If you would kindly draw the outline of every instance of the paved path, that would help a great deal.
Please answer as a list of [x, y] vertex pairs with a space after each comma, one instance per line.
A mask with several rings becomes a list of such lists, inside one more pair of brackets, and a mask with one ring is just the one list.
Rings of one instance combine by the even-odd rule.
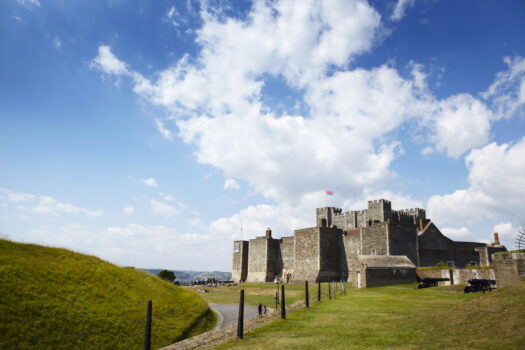
[[[218, 313], [219, 317], [215, 330], [220, 329], [228, 326], [233, 324], [237, 322], [238, 317], [239, 305], [228, 305], [214, 304], [210, 304], [210, 306], [214, 311]], [[244, 305], [244, 321], [254, 318], [258, 316], [258, 310], [256, 306], [250, 306]]]

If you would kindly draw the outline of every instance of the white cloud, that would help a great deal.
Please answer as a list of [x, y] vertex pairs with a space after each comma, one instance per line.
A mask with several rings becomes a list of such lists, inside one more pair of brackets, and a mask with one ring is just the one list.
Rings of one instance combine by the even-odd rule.
[[135, 210], [136, 209], [132, 206], [127, 206], [123, 208], [123, 212], [129, 215], [133, 214]]
[[[328, 185], [349, 203], [358, 203], [386, 190], [398, 176], [390, 169], [401, 148], [395, 132], [409, 125], [414, 125], [425, 154], [440, 151], [455, 159], [490, 141], [490, 123], [500, 117], [486, 106], [497, 105], [495, 100], [511, 91], [500, 87], [521, 74], [521, 60], [508, 61], [509, 69], [496, 75], [495, 82], [481, 100], [467, 94], [459, 94], [440, 100], [429, 91], [424, 66], [410, 61], [411, 75], [403, 78], [396, 69], [384, 65], [367, 70], [351, 68], [353, 58], [370, 49], [381, 37], [383, 29], [378, 13], [364, 1], [321, 1], [255, 2], [245, 19], [231, 18], [220, 11], [210, 10], [205, 3], [201, 10], [202, 27], [196, 32], [196, 41], [201, 49], [196, 57], [183, 56], [172, 66], [155, 74], [151, 80], [134, 71], [112, 54], [109, 47], [101, 46], [92, 66], [107, 74], [130, 77], [139, 96], [153, 105], [164, 107], [169, 117], [155, 119], [160, 134], [173, 139], [172, 123], [177, 127], [179, 138], [194, 146], [196, 160], [220, 170], [225, 178], [243, 181], [256, 193], [262, 194], [274, 205], [252, 206], [245, 211], [260, 211], [261, 223], [253, 226], [259, 230], [263, 219], [278, 223], [280, 219], [271, 215], [277, 208], [288, 215], [287, 222], [304, 223], [306, 215], [323, 202], [322, 192]], [[450, 208], [455, 208], [450, 217], [463, 218], [457, 204], [467, 204], [474, 208], [488, 208], [493, 198], [485, 189], [472, 185], [468, 188], [449, 195], [432, 197], [429, 203], [438, 218]], [[287, 112], [277, 113], [263, 102], [264, 86], [276, 79], [282, 81], [298, 95], [308, 114]], [[229, 232], [245, 217], [242, 211], [233, 216], [214, 221], [211, 227], [217, 232]], [[399, 1], [394, 12], [399, 19], [414, 1]], [[467, 158], [467, 166], [478, 164], [473, 150]], [[444, 206], [439, 209], [431, 203], [439, 203]], [[512, 93], [518, 91], [514, 83]], [[301, 212], [291, 208], [303, 208]]]
[[438, 223], [473, 223], [488, 219], [493, 219], [501, 216], [509, 218], [514, 223], [518, 225], [525, 225], [525, 218], [522, 213], [523, 201], [525, 197], [525, 137], [516, 143], [506, 143], [499, 145], [494, 142], [487, 145], [483, 148], [472, 150], [466, 158], [466, 164], [469, 171], [469, 188], [458, 190], [451, 194], [432, 196], [428, 201], [427, 207], [431, 218]]
[[61, 42], [58, 37], [55, 37], [53, 41], [55, 47], [60, 48], [61, 46]]
[[160, 119], [155, 119], [155, 123], [158, 129], [162, 136], [171, 141], [172, 140], [173, 140], [174, 135], [172, 131], [164, 127], [164, 122]]
[[18, 21], [22, 21], [22, 18], [18, 16], [13, 16], [14, 19]]
[[17, 0], [17, 2], [23, 5], [28, 7], [32, 5], [39, 7], [40, 7], [40, 3], [39, 0]]
[[413, 6], [415, 2], [415, 0], [398, 0], [395, 6], [392, 14], [390, 18], [393, 21], [397, 21], [401, 20], [404, 16], [407, 8]]
[[107, 74], [124, 75], [129, 75], [130, 73], [127, 67], [126, 63], [121, 61], [112, 54], [110, 46], [103, 45], [98, 48], [98, 56], [91, 61], [90, 66], [91, 68], [100, 70]]
[[474, 234], [466, 227], [464, 226], [459, 228], [447, 227], [442, 228], [441, 231], [444, 234], [449, 238], [456, 241], [470, 241], [474, 238]]
[[240, 185], [234, 179], [228, 178], [227, 180], [226, 178], [224, 185], [224, 189], [229, 190], [238, 190], [240, 189]]
[[0, 201], [7, 202], [7, 204], [12, 204], [13, 209], [40, 214], [48, 214], [58, 216], [61, 214], [82, 214], [90, 216], [98, 216], [102, 215], [102, 211], [100, 209], [94, 210], [73, 206], [72, 204], [60, 202], [49, 196], [36, 196], [32, 194], [14, 192], [6, 188], [0, 188]]
[[493, 113], [481, 102], [468, 94], [458, 94], [444, 100], [439, 103], [439, 110], [435, 117], [433, 132], [431, 137], [437, 150], [446, 151], [450, 157], [457, 158], [467, 151], [473, 148], [485, 145], [490, 140], [490, 120], [493, 119]]
[[172, 216], [179, 213], [179, 209], [172, 205], [168, 204], [164, 202], [153, 199], [150, 199], [150, 203], [154, 212], [155, 213], [164, 216]]
[[147, 178], [145, 179], [140, 179], [139, 182], [140, 183], [148, 187], [158, 187], [158, 185], [157, 181], [153, 178]]
[[494, 81], [486, 91], [480, 94], [491, 106], [495, 111], [498, 118], [510, 118], [515, 114], [519, 107], [525, 103], [524, 81], [525, 77], [525, 57], [516, 56], [513, 58], [505, 56], [504, 61], [507, 65], [508, 69], [497, 73]]

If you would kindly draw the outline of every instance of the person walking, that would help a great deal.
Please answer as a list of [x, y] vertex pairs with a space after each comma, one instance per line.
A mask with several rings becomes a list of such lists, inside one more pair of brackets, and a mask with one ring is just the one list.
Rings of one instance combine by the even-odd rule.
[[260, 318], [262, 315], [262, 305], [260, 302], [258, 305], [258, 312]]
[[267, 313], [267, 307], [265, 304], [263, 307], [263, 312], [265, 316]]

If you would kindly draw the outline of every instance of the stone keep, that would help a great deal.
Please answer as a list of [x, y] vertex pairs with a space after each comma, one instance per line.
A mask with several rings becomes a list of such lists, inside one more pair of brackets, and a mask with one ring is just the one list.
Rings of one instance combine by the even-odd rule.
[[414, 282], [416, 278], [415, 270], [416, 266], [434, 266], [441, 261], [459, 267], [480, 263], [479, 251], [486, 244], [470, 242], [455, 242], [444, 236], [427, 217], [424, 209], [391, 210], [391, 201], [381, 199], [368, 202], [367, 209], [356, 211], [342, 212], [340, 208], [328, 207], [316, 209], [316, 227], [294, 230], [294, 235], [275, 239], [269, 227], [265, 235], [246, 241], [235, 241], [233, 256], [233, 281], [268, 282], [279, 280], [284, 282], [303, 283], [306, 279], [311, 283], [327, 281], [349, 281], [361, 287]]

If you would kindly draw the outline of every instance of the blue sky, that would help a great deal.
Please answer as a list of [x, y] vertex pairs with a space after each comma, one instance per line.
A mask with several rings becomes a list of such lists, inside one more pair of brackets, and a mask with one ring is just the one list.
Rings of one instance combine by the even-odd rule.
[[[451, 239], [490, 242], [492, 232], [498, 231], [505, 244], [512, 246], [514, 232], [525, 223], [522, 212], [525, 195], [525, 82], [524, 2], [520, 1], [477, 2], [463, 1], [277, 1], [273, 2], [203, 1], [78, 1], [11, 0], [0, 2], [0, 232], [14, 240], [64, 247], [99, 256], [120, 265], [182, 269], [230, 270], [232, 239], [252, 238], [271, 226], [276, 236], [292, 235], [293, 229], [314, 225], [314, 208], [328, 204], [348, 209], [363, 209], [368, 199], [390, 198], [394, 208], [425, 207], [428, 215]], [[336, 193], [327, 200], [323, 191], [328, 188]]]

